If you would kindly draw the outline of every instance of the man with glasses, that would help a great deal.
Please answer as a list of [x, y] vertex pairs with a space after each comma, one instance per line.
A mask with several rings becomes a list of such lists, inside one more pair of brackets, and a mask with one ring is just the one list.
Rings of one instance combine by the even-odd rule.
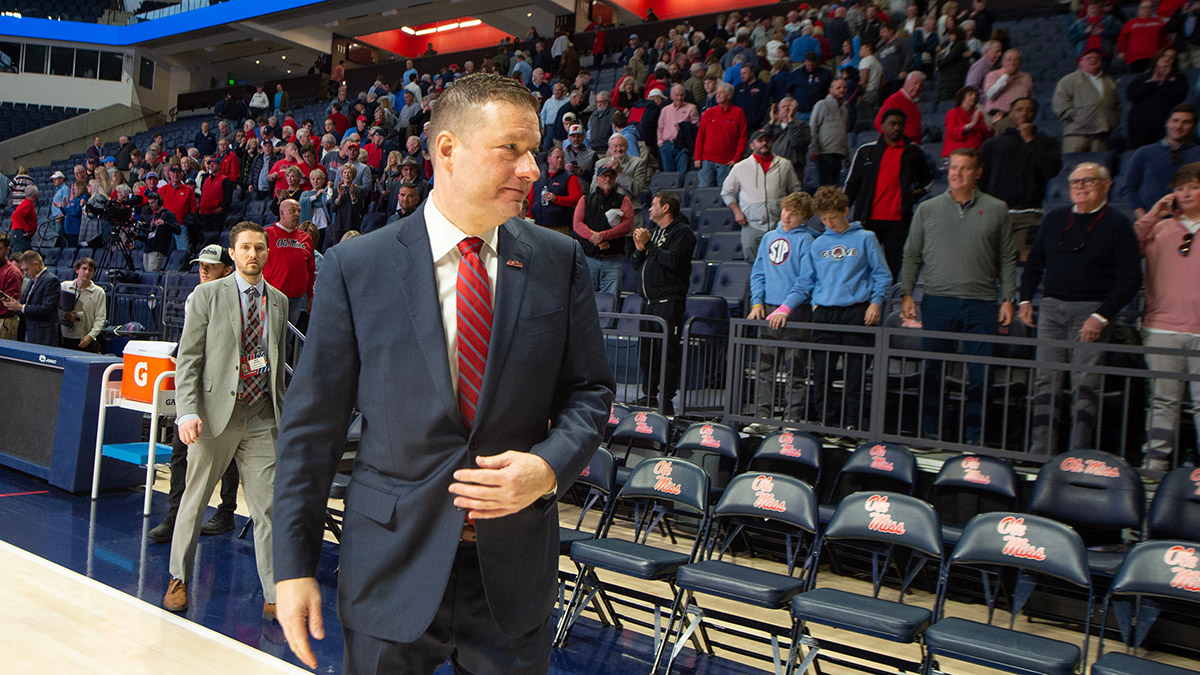
[[[1200, 355], [1200, 266], [1195, 258], [1200, 257], [1200, 252], [1193, 253], [1193, 247], [1200, 248], [1200, 241], [1195, 241], [1196, 232], [1200, 229], [1200, 162], [1184, 165], [1173, 177], [1171, 190], [1158, 200], [1148, 213], [1137, 220], [1135, 227], [1146, 269], [1146, 312], [1143, 322], [1143, 343], [1147, 346], [1189, 350]], [[1154, 378], [1143, 468], [1162, 471], [1170, 469], [1175, 448], [1181, 447], [1178, 437], [1182, 413], [1186, 414], [1188, 408], [1180, 410], [1183, 381], [1167, 378]], [[1147, 367], [1152, 370], [1196, 374], [1200, 374], [1200, 357], [1189, 358], [1175, 355], [1146, 354]], [[1200, 430], [1200, 382], [1190, 382], [1191, 402], [1189, 406], [1196, 430]]]
[[[1021, 279], [1019, 319], [1029, 327], [1037, 326], [1039, 339], [1074, 342], [1106, 342], [1111, 338], [1112, 323], [1141, 287], [1142, 277], [1137, 241], [1130, 219], [1107, 202], [1112, 180], [1107, 169], [1099, 164], [1087, 162], [1076, 166], [1069, 176], [1070, 196], [1074, 205], [1049, 212], [1041, 225]], [[1038, 347], [1039, 362], [1070, 363], [1082, 369], [1072, 373], [1072, 416], [1070, 449], [1095, 447], [1100, 377], [1088, 371], [1102, 360], [1103, 350], [1070, 348], [1043, 344]], [[1054, 406], [1063, 385], [1064, 369], [1039, 369], [1035, 382], [1032, 453], [1045, 456], [1059, 453]], [[1031, 301], [1040, 286], [1043, 292], [1037, 325]]]
[[1182, 103], [1172, 108], [1165, 123], [1166, 135], [1158, 142], [1138, 148], [1134, 153], [1125, 172], [1125, 181], [1121, 189], [1121, 195], [1127, 203], [1134, 207], [1134, 218], [1142, 218], [1160, 198], [1170, 190], [1174, 175], [1183, 165], [1200, 161], [1200, 146], [1195, 138], [1198, 110], [1194, 104]]

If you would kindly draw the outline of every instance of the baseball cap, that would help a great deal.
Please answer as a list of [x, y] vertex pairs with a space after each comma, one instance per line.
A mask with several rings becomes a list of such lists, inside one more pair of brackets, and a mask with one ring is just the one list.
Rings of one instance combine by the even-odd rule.
[[665, 98], [664, 92], [660, 88], [656, 88], [647, 93], [647, 98], [659, 97], [660, 98]]
[[368, 121], [368, 118], [364, 115], [359, 115], [356, 119], [356, 121]]
[[568, 130], [568, 135], [580, 135], [585, 133], [583, 128], [580, 124], [576, 124], [570, 126]]
[[174, 164], [169, 166], [169, 171], [178, 171], [182, 172], [183, 170], [182, 166], [178, 164]]
[[629, 40], [637, 40], [639, 36], [635, 33], [631, 33], [629, 37]]
[[156, 171], [150, 170], [145, 174], [146, 178], [148, 178], [152, 177], [157, 178], [159, 177]]
[[616, 168], [609, 164], [605, 164], [597, 168], [597, 175], [601, 175], [606, 173], [610, 173], [617, 174]]
[[760, 129], [751, 134], [750, 140], [753, 141], [763, 137], [766, 137], [768, 141], [773, 140], [773, 138], [770, 132], [764, 129]]
[[104, 163], [112, 162], [115, 163], [116, 161], [115, 157], [111, 156], [106, 156], [101, 160], [103, 164]]
[[191, 261], [192, 264], [197, 263], [222, 264], [233, 266], [233, 262], [226, 249], [222, 248], [219, 244], [210, 244], [201, 250], [197, 258]]
[[566, 120], [576, 120], [577, 116], [572, 112], [568, 112], [564, 114], [563, 119]]
[[56, 171], [50, 176], [51, 180], [60, 178], [65, 179], [65, 175], [60, 171]]

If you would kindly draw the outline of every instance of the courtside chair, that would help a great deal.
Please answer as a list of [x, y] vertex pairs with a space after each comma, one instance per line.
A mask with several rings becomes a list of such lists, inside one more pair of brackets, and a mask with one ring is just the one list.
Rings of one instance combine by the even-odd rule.
[[[607, 512], [608, 516], [597, 532], [597, 539], [573, 542], [569, 558], [580, 568], [570, 597], [557, 625], [554, 644], [562, 646], [569, 636], [572, 626], [585, 607], [605, 592], [605, 585], [596, 574], [597, 569], [649, 581], [659, 581], [668, 585], [672, 598], [676, 591], [674, 580], [680, 567], [696, 560], [700, 545], [706, 537], [709, 478], [702, 468], [679, 458], [658, 457], [644, 460], [634, 468]], [[657, 510], [699, 518], [699, 526], [695, 540], [689, 553], [644, 544], [650, 533], [650, 521]], [[633, 506], [636, 514], [631, 538], [618, 538], [612, 528], [613, 516], [620, 506]], [[654, 621], [655, 649], [662, 638], [660, 604], [651, 599]], [[620, 619], [614, 614], [614, 623]], [[700, 642], [694, 638], [697, 648]]]
[[670, 424], [667, 418], [659, 413], [642, 409], [635, 410], [631, 409], [620, 419], [611, 435], [608, 446], [617, 461], [616, 481], [618, 486], [624, 485], [634, 466], [643, 458], [632, 454], [635, 448], [652, 456], [669, 455], [669, 444]]
[[[982, 512], [995, 511], [1016, 511], [1018, 506], [1017, 477], [1013, 466], [1006, 460], [983, 455], [963, 454], [946, 460], [932, 482], [926, 498], [938, 511], [942, 522], [943, 543], [948, 547], [953, 546], [961, 537], [963, 528], [970, 518]], [[939, 504], [944, 504], [945, 508], [938, 509]]]
[[[587, 494], [584, 498], [578, 519], [574, 527], [559, 527], [560, 556], [569, 556], [572, 544], [577, 541], [583, 541], [593, 539], [601, 526], [606, 522], [611, 501], [610, 497], [615, 489], [615, 459], [607, 449], [600, 447], [576, 479], [575, 486], [587, 489]], [[597, 503], [601, 503], [601, 513], [596, 529], [590, 531], [582, 528], [585, 517]], [[559, 571], [559, 595], [558, 606], [561, 611], [565, 604], [566, 582], [575, 576], [563, 571]], [[599, 598], [593, 601], [593, 608], [606, 626], [609, 622], [604, 612], [600, 611], [599, 602], [607, 602], [607, 598]], [[616, 616], [609, 606], [607, 616]]]
[[812, 433], [784, 429], [775, 431], [765, 436], [751, 458], [749, 468], [753, 470], [783, 473], [800, 479], [815, 489], [819, 484], [821, 473], [821, 462], [822, 442]]
[[[1069, 525], [1041, 516], [1006, 512], [978, 514], [968, 522], [954, 551], [941, 569], [936, 612], [939, 620], [925, 631], [927, 654], [924, 674], [940, 673], [937, 657], [949, 658], [1018, 675], [1074, 675], [1083, 672], [1090, 635], [1093, 595], [1087, 555], [1082, 538]], [[1086, 591], [1086, 615], [1079, 618], [1084, 625], [1082, 645], [1015, 630], [1015, 621], [1038, 584], [1056, 582]], [[984, 594], [988, 599], [989, 623], [962, 618], [945, 616], [946, 599], [953, 569], [962, 566], [986, 569], [994, 573], [984, 576]], [[1009, 627], [993, 626], [990, 622], [996, 594], [988, 579], [1000, 577], [1001, 570], [1014, 570], [1018, 573], [1010, 604]]]
[[1200, 543], [1200, 471], [1194, 467], [1181, 467], [1166, 473], [1156, 491], [1147, 516], [1146, 529], [1148, 539], [1179, 539]]
[[[659, 646], [651, 673], [657, 672], [667, 647], [675, 636], [665, 672], [670, 673], [674, 662], [687, 640], [699, 630], [711, 653], [712, 644], [705, 629], [705, 611], [696, 600], [695, 594], [709, 595], [769, 610], [787, 610], [792, 598], [804, 590], [816, 562], [813, 545], [817, 532], [816, 495], [810, 486], [792, 476], [759, 472], [748, 472], [735, 477], [729, 484], [714, 511], [706, 540], [701, 544], [700, 561], [679, 568], [676, 578], [677, 591], [667, 624], [666, 637]], [[787, 537], [784, 559], [788, 566], [788, 574], [752, 568], [724, 558], [731, 544], [747, 531], [761, 528], [771, 524], [770, 535]], [[778, 631], [768, 624], [737, 614], [720, 613], [718, 617], [744, 628], [768, 631], [776, 673], [782, 672]], [[721, 627], [721, 631], [740, 637], [756, 637], [737, 629]], [[797, 567], [800, 574], [792, 576]]]
[[[1191, 605], [1193, 618], [1200, 599], [1196, 592], [1196, 575], [1200, 568], [1197, 543], [1180, 540], [1154, 540], [1139, 543], [1131, 549], [1109, 588], [1101, 614], [1101, 626], [1106, 625], [1110, 608], [1117, 624], [1126, 650], [1104, 653], [1104, 633], [1100, 630], [1098, 658], [1091, 668], [1092, 675], [1195, 675], [1196, 671], [1157, 662], [1135, 656], [1132, 652], [1140, 646], [1165, 605]], [[1189, 582], [1179, 583], [1180, 575], [1191, 578]]]
[[[920, 644], [924, 632], [934, 619], [932, 609], [904, 604], [905, 588], [930, 560], [941, 561], [943, 551], [939, 518], [931, 506], [912, 496], [881, 491], [862, 491], [844, 498], [818, 540], [816, 556], [828, 544], [836, 542], [852, 542], [886, 550], [889, 559], [899, 551], [909, 553], [898, 601], [880, 599], [877, 582], [873, 596], [838, 589], [817, 587], [815, 571], [810, 577], [810, 590], [793, 597], [791, 607], [793, 623], [787, 673], [806, 672], [820, 654], [823, 645], [810, 634], [809, 625], [817, 624], [889, 641], [898, 644]], [[894, 655], [880, 654], [828, 645], [827, 649], [836, 653], [842, 651], [874, 660], [905, 672], [913, 672], [920, 668], [923, 658], [917, 662], [905, 661]], [[796, 663], [803, 645], [809, 652], [797, 668]], [[823, 657], [835, 663], [839, 659]]]
[[704, 468], [710, 477], [710, 495], [714, 502], [718, 500], [732, 477], [738, 473], [740, 436], [731, 426], [707, 422], [698, 422], [689, 426], [674, 444], [672, 455], [686, 459]]

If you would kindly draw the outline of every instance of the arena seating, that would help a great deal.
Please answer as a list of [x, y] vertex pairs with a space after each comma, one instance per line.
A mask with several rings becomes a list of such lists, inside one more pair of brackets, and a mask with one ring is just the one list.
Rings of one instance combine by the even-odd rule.
[[83, 108], [39, 105], [8, 102], [0, 102], [0, 141], [4, 141], [36, 129], [59, 122], [87, 111]]

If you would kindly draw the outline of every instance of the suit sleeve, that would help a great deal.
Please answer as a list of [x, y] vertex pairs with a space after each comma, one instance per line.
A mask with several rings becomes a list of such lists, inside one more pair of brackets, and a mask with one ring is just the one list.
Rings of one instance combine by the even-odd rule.
[[315, 576], [320, 553], [327, 496], [346, 442], [352, 407], [356, 397], [360, 366], [350, 301], [337, 251], [331, 248], [324, 260], [303, 353], [288, 390], [280, 429], [276, 470], [274, 514], [275, 581]]
[[45, 292], [35, 302], [25, 304], [23, 312], [26, 316], [33, 319], [47, 321], [56, 320], [58, 316], [58, 310], [60, 290], [60, 286], [58, 282], [48, 284]]
[[[602, 439], [602, 433], [614, 395], [615, 383], [608, 365], [588, 268], [581, 246], [573, 241], [573, 262], [570, 287], [570, 304], [566, 347], [554, 398], [556, 406], [550, 413], [550, 429], [546, 438], [529, 450], [549, 463], [557, 478], [557, 498], [562, 497], [591, 458]], [[322, 520], [317, 519], [318, 529]]]
[[175, 368], [177, 421], [185, 416], [199, 414], [199, 394], [206, 342], [206, 334], [211, 312], [210, 302], [211, 290], [205, 289], [203, 294], [210, 297], [200, 297], [202, 287], [198, 287], [189, 297], [189, 304], [185, 316], [185, 321], [178, 348]]

